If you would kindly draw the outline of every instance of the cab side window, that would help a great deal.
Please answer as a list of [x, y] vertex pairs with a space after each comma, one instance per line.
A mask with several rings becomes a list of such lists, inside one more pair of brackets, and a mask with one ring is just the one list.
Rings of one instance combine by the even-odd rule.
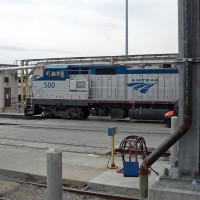
[[50, 71], [48, 70], [46, 70], [45, 73], [45, 77], [48, 77], [49, 78]]
[[62, 78], [64, 78], [65, 75], [64, 70], [46, 70], [44, 74], [46, 78], [56, 79], [57, 77], [57, 79]]

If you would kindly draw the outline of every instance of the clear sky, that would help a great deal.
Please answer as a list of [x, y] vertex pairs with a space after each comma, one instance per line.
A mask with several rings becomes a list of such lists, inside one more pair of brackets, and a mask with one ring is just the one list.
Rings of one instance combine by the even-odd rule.
[[[9, 64], [13, 64], [15, 60], [24, 59], [57, 57], [98, 56], [125, 55], [125, 0], [0, 0], [0, 22], [1, 26], [0, 33], [0, 63]], [[178, 15], [177, 0], [129, 0], [129, 54], [146, 54], [169, 53], [177, 53], [178, 49]]]

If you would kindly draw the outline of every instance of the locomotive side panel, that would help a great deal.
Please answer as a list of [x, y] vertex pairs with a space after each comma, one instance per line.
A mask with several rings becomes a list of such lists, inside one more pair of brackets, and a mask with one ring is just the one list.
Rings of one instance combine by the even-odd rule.
[[166, 98], [165, 93], [165, 88], [166, 90], [165, 85], [165, 76], [163, 74], [159, 74], [158, 79], [157, 86], [157, 90], [158, 98], [156, 99], [161, 100], [165, 100], [165, 96]]
[[92, 75], [92, 88], [91, 86], [92, 92], [92, 99], [112, 100], [123, 99], [123, 100], [126, 99], [126, 79], [126, 75], [122, 74], [123, 75], [98, 75], [96, 76]]
[[66, 96], [66, 85], [65, 81], [40, 81], [34, 80], [32, 86], [32, 96], [35, 98], [65, 98]]
[[158, 95], [158, 99], [161, 100], [163, 99], [164, 100], [176, 101], [178, 98], [178, 74], [161, 74], [159, 77], [159, 83], [158, 81], [159, 86]]
[[178, 96], [178, 74], [157, 73], [143, 73], [139, 74], [137, 73], [128, 75], [127, 83], [128, 89], [128, 99], [132, 99], [136, 101], [141, 101], [139, 100], [146, 101], [163, 101], [168, 100], [173, 101], [177, 100]]
[[110, 76], [107, 75], [105, 76], [101, 76], [101, 84], [102, 92], [101, 96], [102, 94], [101, 98], [104, 99], [108, 99], [108, 92], [109, 88], [108, 83], [108, 77]]
[[157, 100], [158, 98], [158, 94], [159, 88], [157, 82], [158, 79], [159, 81], [159, 75], [157, 74], [147, 74], [147, 79], [150, 80], [150, 81], [152, 85], [147, 92], [148, 95], [148, 99], [151, 100]]
[[112, 92], [112, 76], [110, 75], [108, 75], [107, 84], [108, 92], [107, 90], [108, 94], [107, 97], [109, 100], [112, 99], [112, 95], [113, 97]]
[[118, 79], [116, 75], [112, 76], [110, 77], [112, 77], [111, 80], [112, 80], [111, 82], [111, 86], [112, 94], [111, 92], [112, 96], [111, 99], [113, 100], [117, 100], [117, 91]]
[[93, 77], [92, 82], [92, 99], [100, 99], [102, 91], [101, 93], [101, 76], [91, 76]]
[[85, 75], [72, 75], [68, 78], [70, 79], [66, 79], [66, 99], [81, 99], [85, 100], [89, 98], [90, 98], [90, 80], [89, 76]]
[[117, 75], [117, 81], [118, 79], [117, 84], [117, 99], [122, 100], [126, 99], [126, 81], [127, 83], [126, 79], [126, 75], [120, 74], [121, 75]]
[[157, 82], [157, 74], [139, 74], [135, 73], [137, 74], [129, 74], [128, 77], [127, 88], [128, 86], [128, 99], [131, 99], [139, 101], [140, 100], [157, 100], [158, 89]]
[[116, 100], [117, 98], [117, 86], [116, 88], [117, 84], [117, 76], [115, 75], [109, 75], [107, 76], [108, 78], [107, 82], [108, 81], [107, 89], [108, 87], [107, 93], [108, 91], [108, 100]]
[[178, 98], [178, 88], [179, 84], [178, 79], [178, 75], [177, 75], [174, 74], [170, 76], [169, 74], [167, 81], [168, 80], [167, 84], [169, 92], [170, 99], [172, 99], [177, 100]]

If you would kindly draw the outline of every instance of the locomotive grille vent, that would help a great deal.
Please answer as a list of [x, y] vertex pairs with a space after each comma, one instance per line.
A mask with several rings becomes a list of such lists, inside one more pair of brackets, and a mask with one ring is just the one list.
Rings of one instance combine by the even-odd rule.
[[76, 84], [77, 88], [81, 88], [79, 89], [83, 88], [86, 88], [86, 81], [77, 81]]

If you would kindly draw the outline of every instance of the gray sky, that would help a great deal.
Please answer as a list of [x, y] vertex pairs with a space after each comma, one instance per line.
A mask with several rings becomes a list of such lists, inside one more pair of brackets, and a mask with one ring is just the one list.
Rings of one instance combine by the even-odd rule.
[[[13, 64], [15, 60], [33, 58], [62, 57], [87, 56], [125, 55], [125, 0], [0, 0], [0, 22], [1, 26], [0, 39], [0, 63]], [[129, 0], [129, 54], [177, 53], [178, 45], [178, 24], [177, 20], [178, 16], [177, 0]]]

